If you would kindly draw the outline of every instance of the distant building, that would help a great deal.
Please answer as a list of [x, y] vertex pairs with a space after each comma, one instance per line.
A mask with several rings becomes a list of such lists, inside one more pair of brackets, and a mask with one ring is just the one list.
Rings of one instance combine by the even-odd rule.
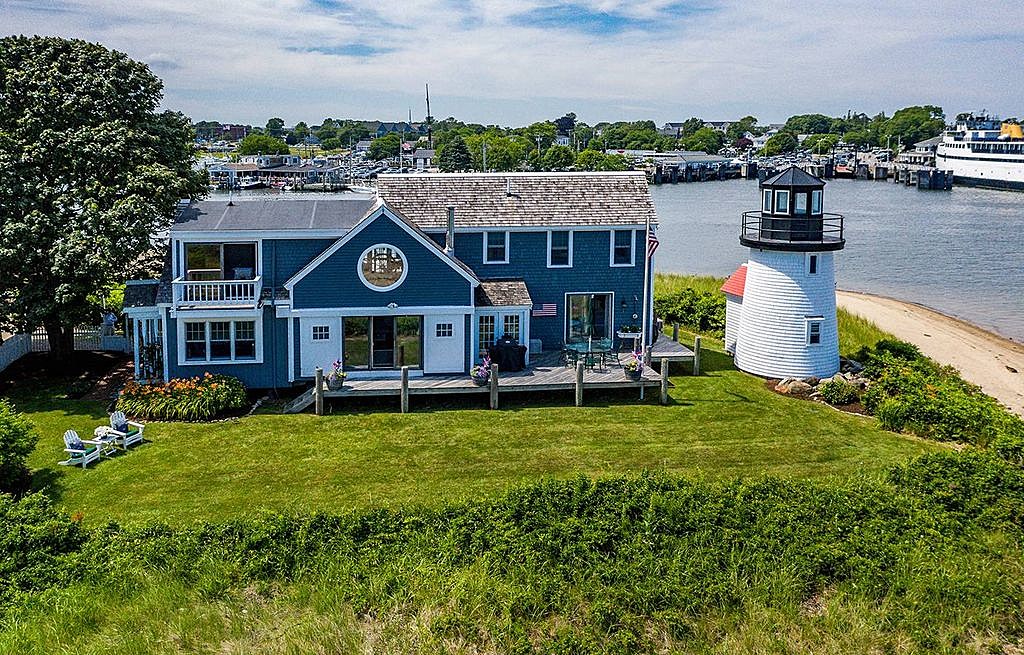
[[681, 135], [681, 131], [684, 123], [680, 122], [667, 122], [658, 130], [661, 135], [668, 136], [675, 138], [679, 138]]
[[372, 142], [369, 140], [360, 140], [355, 144], [354, 151], [358, 153], [361, 152], [367, 152], [369, 149]]
[[733, 123], [735, 121], [707, 121], [703, 123], [703, 127], [707, 127], [715, 130], [722, 133], [726, 133], [729, 128]]
[[435, 149], [429, 149], [417, 148], [412, 157], [413, 167], [420, 171], [427, 170], [433, 167], [436, 153]]
[[903, 152], [898, 155], [895, 163], [934, 167], [935, 165], [935, 159], [937, 147], [942, 141], [943, 137], [941, 135], [914, 144], [914, 149]]
[[563, 134], [558, 134], [554, 140], [555, 145], [566, 146], [570, 146], [571, 142], [570, 136]]

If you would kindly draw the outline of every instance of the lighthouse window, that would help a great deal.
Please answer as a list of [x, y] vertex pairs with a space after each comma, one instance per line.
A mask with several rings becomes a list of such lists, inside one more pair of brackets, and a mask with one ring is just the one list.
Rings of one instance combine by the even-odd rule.
[[818, 262], [818, 255], [808, 255], [808, 274], [813, 275], [817, 274]]
[[794, 198], [795, 204], [794, 213], [799, 214], [807, 214], [807, 202], [808, 198], [806, 193], [797, 193]]
[[762, 211], [770, 213], [772, 208], [772, 194], [771, 190], [765, 189], [763, 192], [763, 200]]
[[775, 193], [775, 214], [789, 214], [789, 190], [777, 190]]
[[821, 342], [821, 333], [822, 317], [812, 317], [807, 319], [807, 345], [819, 345]]
[[822, 190], [813, 190], [811, 196], [811, 214], [818, 214], [822, 213]]

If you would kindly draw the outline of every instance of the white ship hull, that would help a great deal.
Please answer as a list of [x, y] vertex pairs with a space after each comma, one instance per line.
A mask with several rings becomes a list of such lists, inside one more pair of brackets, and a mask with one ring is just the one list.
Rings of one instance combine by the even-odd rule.
[[952, 152], [941, 143], [936, 151], [936, 168], [943, 170], [952, 170], [954, 177], [954, 183], [997, 188], [1019, 189], [1024, 190], [1024, 156], [1019, 156], [1003, 154], [975, 153], [967, 149], [963, 149]]

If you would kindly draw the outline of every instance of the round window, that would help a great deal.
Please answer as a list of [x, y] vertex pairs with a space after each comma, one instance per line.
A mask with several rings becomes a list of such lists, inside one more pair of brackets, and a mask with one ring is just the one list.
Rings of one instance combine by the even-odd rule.
[[375, 291], [386, 291], [401, 285], [407, 273], [407, 262], [403, 253], [393, 246], [386, 244], [377, 244], [364, 251], [359, 263], [358, 273], [364, 284]]

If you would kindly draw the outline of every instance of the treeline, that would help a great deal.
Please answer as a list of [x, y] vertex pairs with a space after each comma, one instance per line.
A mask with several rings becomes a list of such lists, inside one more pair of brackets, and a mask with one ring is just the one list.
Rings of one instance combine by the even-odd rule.
[[[507, 127], [464, 122], [452, 117], [417, 125], [405, 134], [406, 141], [416, 141], [420, 147], [428, 145], [424, 126], [429, 123], [440, 166], [443, 170], [491, 170], [495, 171], [532, 170], [621, 170], [629, 167], [629, 161], [607, 150], [702, 151], [711, 154], [734, 154], [751, 150], [756, 138], [775, 131], [759, 152], [767, 156], [802, 150], [825, 154], [841, 143], [862, 147], [880, 146], [909, 147], [914, 143], [940, 134], [946, 121], [941, 107], [927, 105], [906, 107], [889, 116], [849, 112], [845, 117], [832, 117], [822, 114], [792, 115], [781, 128], [760, 125], [756, 116], [746, 116], [718, 129], [697, 116], [659, 128], [652, 120], [587, 123], [578, 120], [574, 113], [520, 127]], [[366, 121], [326, 118], [313, 127], [302, 121], [288, 129], [282, 119], [274, 117], [263, 128], [257, 127], [239, 143], [239, 154], [284, 154], [290, 145], [303, 144], [312, 136], [319, 147], [328, 152], [343, 149], [373, 136]], [[401, 134], [393, 132], [372, 140], [368, 156], [375, 160], [398, 156], [402, 145]], [[220, 123], [196, 122], [197, 133], [205, 134]]]

